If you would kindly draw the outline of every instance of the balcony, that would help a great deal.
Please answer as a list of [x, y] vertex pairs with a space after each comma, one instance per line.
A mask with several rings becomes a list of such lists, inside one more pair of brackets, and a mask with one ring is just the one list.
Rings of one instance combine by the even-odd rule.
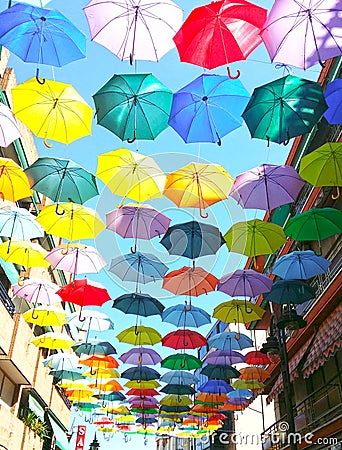
[[10, 316], [13, 318], [13, 317], [15, 310], [15, 306], [12, 300], [9, 296], [7, 291], [1, 281], [0, 282], [0, 298], [2, 303], [5, 307]]

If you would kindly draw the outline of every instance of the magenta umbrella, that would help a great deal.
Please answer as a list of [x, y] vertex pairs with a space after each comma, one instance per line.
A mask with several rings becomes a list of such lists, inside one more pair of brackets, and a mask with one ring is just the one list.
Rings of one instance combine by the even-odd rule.
[[158, 353], [154, 350], [149, 348], [139, 347], [137, 348], [133, 348], [125, 353], [122, 354], [119, 358], [123, 363], [137, 365], [137, 364], [146, 365], [154, 365], [159, 363], [163, 360]]
[[251, 269], [239, 269], [231, 273], [224, 275], [219, 281], [217, 285], [217, 290], [225, 293], [233, 297], [237, 296], [252, 297], [271, 291], [273, 281], [268, 277]]
[[207, 355], [204, 360], [204, 362], [208, 364], [223, 365], [231, 365], [235, 364], [244, 363], [246, 360], [245, 356], [238, 352], [233, 350], [215, 350]]
[[0, 102], [0, 146], [5, 147], [9, 146], [13, 141], [21, 137], [21, 133], [17, 122], [11, 110], [7, 106]]
[[342, 27], [342, 5], [340, 0], [276, 0], [271, 10], [261, 33], [262, 38], [272, 61], [287, 64], [306, 69], [317, 63], [323, 65], [323, 61], [342, 54], [342, 35], [340, 31]]
[[254, 208], [269, 211], [282, 205], [295, 201], [305, 182], [292, 166], [282, 165], [262, 164], [237, 176], [229, 195], [237, 201], [243, 208], [254, 209]]

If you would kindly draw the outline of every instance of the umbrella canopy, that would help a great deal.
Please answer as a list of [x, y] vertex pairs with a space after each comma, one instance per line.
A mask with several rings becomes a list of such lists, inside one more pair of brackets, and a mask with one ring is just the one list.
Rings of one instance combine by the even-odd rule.
[[58, 208], [54, 205], [45, 206], [37, 216], [37, 221], [42, 225], [46, 232], [53, 235], [62, 237], [70, 241], [82, 239], [90, 239], [96, 237], [105, 227], [105, 226], [97, 212], [92, 209], [72, 202], [58, 204]]
[[72, 202], [81, 204], [93, 197], [99, 194], [96, 183], [95, 176], [76, 163], [70, 160], [57, 158], [45, 157], [39, 158], [24, 171], [27, 175], [32, 189], [45, 195], [50, 198], [53, 202]]
[[249, 398], [253, 397], [253, 393], [251, 390], [247, 389], [236, 389], [236, 390], [229, 393], [228, 392], [228, 397], [229, 399], [238, 398]]
[[120, 392], [111, 392], [113, 393], [105, 394], [99, 394], [95, 396], [94, 397], [104, 401], [122, 401], [126, 399], [125, 395]]
[[217, 290], [225, 293], [231, 296], [245, 296], [254, 297], [271, 290], [272, 284], [272, 280], [267, 276], [252, 269], [237, 269], [237, 270], [221, 277], [217, 285]]
[[119, 382], [113, 379], [111, 380], [100, 383], [97, 382], [89, 384], [89, 386], [99, 390], [99, 391], [106, 392], [115, 392], [123, 390], [123, 388]]
[[240, 379], [253, 380], [257, 380], [263, 382], [272, 376], [265, 370], [265, 369], [257, 367], [245, 367], [239, 370], [241, 371]]
[[320, 83], [290, 75], [281, 78], [254, 89], [252, 96], [243, 113], [242, 116], [246, 123], [252, 137], [278, 143], [288, 142], [290, 138], [298, 136], [310, 132], [313, 127], [320, 119], [327, 107]]
[[266, 365], [271, 363], [271, 362], [267, 355], [263, 353], [260, 351], [251, 351], [245, 354], [246, 361], [244, 361], [248, 364], [261, 365]]
[[339, 2], [335, 0], [328, 0], [323, 2], [320, 0], [276, 0], [270, 12], [261, 32], [261, 36], [263, 40], [272, 61], [288, 64], [299, 68], [306, 69], [318, 63], [323, 65], [323, 61], [341, 54], [342, 42], [342, 37], [335, 32], [336, 28], [341, 26], [341, 21], [339, 13], [341, 10], [341, 6]]
[[214, 309], [213, 313], [213, 317], [217, 318], [223, 322], [228, 323], [234, 322], [235, 323], [245, 323], [250, 322], [255, 320], [259, 320], [264, 316], [265, 310], [259, 306], [255, 304], [245, 300], [231, 300], [220, 304]]
[[26, 209], [13, 206], [9, 208], [0, 208], [0, 236], [4, 236], [20, 240], [27, 240], [40, 237], [44, 237], [44, 230], [40, 224], [35, 220], [35, 216], [27, 211]]
[[114, 75], [93, 97], [96, 109], [97, 123], [111, 131], [123, 141], [127, 140], [130, 143], [137, 139], [154, 140], [163, 130], [167, 128], [171, 108], [172, 98], [172, 91], [151, 74], [142, 74], [126, 74]]
[[257, 380], [246, 380], [238, 379], [240, 380], [235, 380], [232, 384], [232, 386], [236, 389], [247, 389], [251, 390], [256, 389], [261, 389], [265, 387], [264, 383], [261, 382]]
[[155, 370], [151, 368], [140, 365], [139, 366], [133, 367], [130, 368], [121, 373], [121, 378], [125, 378], [131, 380], [142, 380], [146, 381], [151, 380], [158, 379], [160, 378], [160, 374]]
[[122, 60], [129, 59], [132, 64], [134, 60], [148, 60], [157, 61], [166, 53], [174, 47], [172, 38], [181, 25], [182, 21], [182, 9], [170, 0], [155, 1], [145, 0], [131, 0], [127, 2], [107, 0], [92, 0], [84, 9], [89, 25], [92, 40], [107, 48]]
[[95, 248], [91, 246], [80, 246], [74, 247], [71, 245], [66, 247], [58, 248], [53, 248], [46, 257], [46, 260], [56, 269], [64, 270], [73, 274], [96, 273], [105, 267], [107, 263]]
[[21, 138], [21, 133], [17, 122], [15, 117], [9, 107], [2, 103], [0, 103], [0, 143], [1, 147], [7, 147], [13, 142], [17, 139]]
[[122, 148], [113, 151], [98, 155], [98, 163], [96, 175], [104, 182], [113, 193], [124, 197], [123, 201], [127, 197], [139, 202], [144, 202], [145, 200], [163, 196], [162, 193], [165, 183], [165, 175], [155, 161], [151, 157]]
[[325, 112], [324, 115], [329, 124], [341, 124], [342, 118], [341, 120], [342, 114], [342, 81], [341, 77], [329, 82], [324, 92], [324, 95], [328, 108]]
[[41, 335], [31, 340], [31, 343], [38, 347], [47, 348], [51, 350], [62, 349], [69, 349], [73, 346], [74, 342], [67, 334], [54, 332], [48, 332]]
[[79, 364], [87, 366], [97, 370], [111, 369], [115, 369], [119, 367], [119, 365], [117, 361], [113, 356], [106, 354], [96, 354], [89, 357], [79, 359]]
[[211, 352], [205, 357], [203, 361], [208, 364], [229, 365], [231, 365], [245, 362], [245, 357], [240, 353], [236, 351], [220, 350], [216, 350], [212, 352]]
[[178, 327], [192, 327], [197, 328], [204, 325], [211, 323], [211, 318], [209, 314], [203, 309], [193, 306], [188, 307], [186, 304], [179, 304], [165, 309], [161, 316], [163, 322], [167, 322], [175, 325]]
[[292, 166], [267, 164], [261, 165], [237, 176], [231, 191], [230, 195], [244, 208], [260, 209], [270, 211], [285, 204], [294, 202], [305, 183]]
[[194, 9], [174, 37], [181, 61], [191, 63], [205, 68], [211, 69], [237, 61], [246, 59], [251, 52], [261, 43], [260, 30], [266, 19], [267, 10], [244, 0], [233, 1], [228, 0], [212, 2]]
[[206, 375], [209, 379], [216, 379], [223, 380], [231, 378], [239, 378], [240, 374], [240, 372], [233, 367], [228, 365], [224, 365], [208, 364], [200, 370], [202, 375]]
[[160, 383], [158, 381], [154, 380], [143, 381], [135, 380], [131, 380], [125, 383], [125, 385], [126, 387], [134, 389], [139, 389], [143, 390], [148, 389], [154, 389], [160, 387]]
[[[85, 279], [74, 280], [73, 282], [61, 287], [61, 289], [57, 291], [57, 293], [63, 301], [73, 303], [78, 305], [82, 308], [85, 306], [100, 306], [110, 299], [108, 292], [105, 287], [101, 284], [97, 282], [85, 278]], [[79, 318], [81, 314], [80, 312]]]
[[312, 250], [307, 250], [305, 251], [294, 251], [283, 256], [276, 260], [272, 269], [272, 273], [284, 279], [308, 279], [320, 274], [326, 273], [331, 263], [331, 262], [322, 257], [317, 255]]
[[116, 370], [112, 368], [108, 368], [104, 369], [92, 369], [85, 372], [83, 372], [83, 376], [86, 377], [101, 379], [106, 378], [120, 378], [120, 373]]
[[168, 384], [159, 390], [162, 393], [168, 394], [185, 395], [194, 395], [196, 392], [196, 390], [190, 386], [189, 386], [185, 384]]
[[146, 389], [140, 388], [142, 389], [137, 388], [137, 389], [132, 388], [125, 394], [129, 395], [144, 396], [158, 396], [160, 395], [159, 392], [152, 388], [144, 388]]
[[118, 309], [126, 314], [130, 314], [147, 317], [154, 315], [161, 315], [164, 309], [164, 307], [161, 302], [147, 294], [129, 293], [121, 296], [114, 300], [113, 308]]
[[23, 3], [18, 3], [0, 13], [0, 43], [25, 62], [35, 63], [61, 67], [71, 62], [85, 57], [86, 49], [86, 36], [76, 28], [73, 23], [58, 11], [45, 9]]
[[134, 364], [153, 365], [158, 364], [162, 359], [158, 353], [155, 350], [147, 348], [140, 347], [138, 348], [134, 348], [122, 354], [119, 358], [123, 363], [128, 364]]
[[163, 359], [161, 363], [161, 367], [168, 368], [172, 370], [191, 370], [196, 369], [202, 367], [202, 361], [196, 357], [188, 354], [182, 353], [175, 353]]
[[126, 329], [121, 332], [117, 335], [117, 339], [121, 342], [131, 344], [135, 346], [146, 345], [154, 345], [160, 342], [162, 338], [159, 332], [154, 329], [150, 327], [140, 326], [133, 326]]
[[242, 120], [241, 115], [249, 100], [249, 94], [239, 80], [231, 80], [229, 77], [215, 74], [203, 74], [182, 88], [173, 95], [172, 106], [170, 114], [169, 124], [182, 138], [186, 142], [216, 142], [221, 146], [221, 138], [242, 125]]
[[[77, 381], [81, 380], [84, 381], [84, 378], [80, 370], [75, 368], [68, 369], [64, 368], [66, 369], [54, 369], [49, 372], [49, 376], [50, 375], [54, 377], [58, 380], [62, 380]], [[88, 386], [88, 385], [82, 383], [82, 384], [79, 385], [80, 389], [84, 389], [87, 390]], [[73, 384], [71, 385], [75, 388], [77, 387]], [[66, 386], [66, 384], [63, 385]]]
[[169, 333], [162, 338], [162, 345], [168, 347], [175, 349], [193, 349], [205, 346], [207, 342], [206, 338], [199, 333], [191, 330], [184, 329], [180, 329]]
[[226, 381], [222, 380], [210, 380], [198, 386], [198, 391], [207, 393], [216, 394], [228, 393], [234, 390], [233, 389]]
[[200, 267], [191, 268], [186, 266], [168, 273], [164, 278], [162, 287], [177, 295], [182, 295], [197, 296], [214, 290], [218, 280], [215, 276], [207, 272]]
[[117, 353], [116, 349], [112, 346], [112, 344], [107, 341], [102, 340], [95, 338], [89, 338], [86, 342], [82, 341], [78, 342], [72, 347], [75, 353], [81, 353], [91, 355], [109, 355]]
[[13, 294], [28, 301], [33, 304], [39, 304], [48, 305], [61, 302], [61, 298], [55, 293], [61, 288], [58, 285], [48, 280], [36, 278], [29, 278], [17, 284], [12, 285]]
[[184, 223], [178, 224], [170, 227], [160, 242], [168, 251], [172, 255], [184, 256], [192, 260], [201, 256], [211, 255], [216, 254], [219, 249], [225, 242], [219, 229], [212, 225], [195, 221], [192, 221]]
[[32, 191], [30, 187], [28, 179], [22, 168], [11, 159], [7, 158], [0, 158], [0, 198], [14, 202], [20, 199], [32, 196]]
[[204, 408], [206, 403], [208, 406], [223, 403], [228, 400], [227, 399], [227, 395], [224, 393], [218, 394], [214, 393], [200, 392], [196, 397], [196, 403], [201, 404], [202, 404]]
[[180, 413], [185, 413], [191, 410], [189, 406], [175, 405], [170, 406], [164, 405], [163, 404], [160, 408], [160, 412], [162, 413], [163, 412], [179, 414]]
[[27, 268], [36, 267], [43, 267], [47, 268], [50, 264], [44, 259], [47, 254], [47, 252], [43, 247], [38, 244], [27, 241], [11, 241], [10, 249], [7, 242], [1, 243], [0, 246], [0, 257], [6, 261], [15, 263], [23, 266]]
[[180, 396], [173, 394], [169, 394], [164, 397], [160, 400], [160, 404], [162, 405], [171, 406], [187, 406], [191, 404], [192, 404], [192, 400], [189, 397], [185, 396]]
[[235, 223], [227, 232], [224, 236], [227, 245], [230, 251], [243, 254], [249, 256], [254, 256], [268, 254], [272, 254], [287, 241], [283, 230], [280, 226], [270, 222], [266, 222], [259, 219], [254, 219], [248, 221]]
[[160, 381], [171, 384], [177, 384], [186, 385], [195, 384], [198, 382], [198, 378], [190, 372], [189, 372], [182, 370], [172, 370], [167, 372], [161, 376]]
[[316, 294], [316, 289], [304, 281], [300, 280], [279, 280], [273, 284], [272, 288], [270, 292], [264, 295], [264, 300], [279, 304], [300, 304], [310, 300], [314, 299]]
[[81, 321], [79, 318], [79, 312], [77, 311], [67, 316], [67, 321], [71, 326], [75, 326], [79, 329], [87, 332], [91, 330], [100, 332], [103, 331], [114, 329], [114, 324], [110, 318], [105, 314], [101, 312], [94, 310], [89, 310], [83, 309], [82, 314]]
[[333, 208], [327, 207], [325, 208], [312, 208], [309, 210], [296, 215], [289, 219], [284, 229], [286, 235], [298, 241], [307, 241], [316, 240], [320, 241], [336, 234], [340, 234], [342, 231], [342, 211]]
[[79, 358], [73, 353], [55, 353], [46, 358], [43, 362], [44, 366], [54, 370], [61, 370], [65, 369], [66, 370], [73, 369], [77, 368], [79, 362]]
[[23, 122], [37, 137], [44, 138], [44, 143], [48, 139], [50, 139], [67, 144], [77, 139], [91, 134], [92, 109], [71, 85], [51, 80], [46, 80], [44, 84], [37, 83], [35, 77], [17, 86], [12, 89], [13, 105], [13, 111], [17, 118]]
[[193, 162], [167, 175], [164, 191], [164, 195], [174, 202], [178, 207], [193, 208], [199, 208], [201, 217], [206, 218], [209, 214], [202, 212], [205, 208], [227, 198], [233, 183], [233, 179], [222, 166], [215, 164], [206, 164]]
[[60, 326], [66, 324], [66, 316], [67, 314], [64, 309], [50, 306], [46, 307], [47, 306], [39, 306], [23, 313], [23, 317], [26, 322], [35, 324], [41, 327], [48, 326]]
[[210, 348], [214, 347], [221, 350], [230, 350], [228, 351], [237, 350], [241, 350], [249, 347], [253, 347], [253, 341], [247, 336], [243, 334], [234, 332], [223, 332], [217, 334], [213, 336], [208, 339], [208, 343]]

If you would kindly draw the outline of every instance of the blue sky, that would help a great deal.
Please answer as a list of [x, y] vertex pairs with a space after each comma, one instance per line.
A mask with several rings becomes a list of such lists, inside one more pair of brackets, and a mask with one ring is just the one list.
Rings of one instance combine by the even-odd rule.
[[[51, 68], [42, 66], [40, 70], [41, 76], [72, 84], [88, 103], [93, 107], [92, 95], [116, 73], [151, 72], [174, 92], [201, 74], [204, 69], [180, 62], [176, 49], [172, 50], [157, 63], [138, 61], [135, 66], [130, 66], [128, 61], [123, 62], [103, 47], [90, 41], [88, 25], [82, 9], [87, 5], [87, 0], [52, 0], [46, 7], [56, 8], [69, 18], [88, 38], [86, 59], [77, 61], [62, 68]], [[165, 172], [169, 172], [199, 158], [205, 161], [221, 164], [234, 177], [240, 173], [263, 163], [283, 163], [291, 146], [271, 144], [268, 149], [266, 141], [251, 139], [247, 127], [244, 125], [222, 139], [222, 147], [212, 144], [187, 144], [170, 128], [166, 130], [154, 141], [142, 141], [138, 143], [139, 151], [154, 157]], [[97, 125], [94, 118], [92, 135], [76, 141], [69, 145], [54, 143], [50, 150], [45, 147], [41, 139], [35, 139], [39, 156], [53, 156], [72, 159], [95, 174], [98, 154], [123, 147], [134, 150], [137, 144], [124, 143], [109, 131]], [[242, 71], [240, 80], [251, 94], [255, 87], [266, 83], [282, 76], [284, 71], [275, 68], [270, 62], [265, 48], [261, 46], [244, 62], [239, 62], [232, 65], [232, 73], [238, 68]], [[216, 224], [224, 234], [232, 223], [254, 217], [257, 213], [253, 210], [247, 213], [237, 206], [234, 200], [230, 199], [208, 209], [209, 215], [208, 221]], [[244, 265], [244, 258], [238, 255], [229, 254], [227, 248], [222, 247], [216, 256], [203, 258], [197, 263], [219, 277]], [[104, 231], [96, 240], [96, 246], [108, 262], [121, 252], [128, 253], [132, 242], [126, 242], [110, 231]], [[121, 312], [111, 309], [112, 302], [108, 302], [102, 310], [110, 315], [115, 324], [115, 330], [102, 335], [107, 339], [111, 339], [119, 354], [128, 350], [129, 346], [118, 343], [115, 337], [121, 330], [134, 324], [135, 316], [124, 316]], [[168, 200], [164, 198], [152, 201], [151, 204], [172, 218], [172, 224], [189, 220], [194, 216], [199, 220], [198, 211], [186, 210], [179, 210]], [[91, 200], [86, 205], [96, 209], [104, 220], [105, 213], [115, 208], [121, 199], [115, 196], [99, 182], [101, 193], [99, 197]], [[185, 258], [170, 258], [156, 238], [151, 242], [141, 242], [141, 250], [155, 254], [173, 269], [189, 264]], [[113, 299], [133, 288], [134, 285], [124, 284], [104, 271], [97, 275], [88, 276], [105, 284]], [[166, 307], [183, 302], [183, 298], [173, 296], [161, 289], [161, 282], [147, 284], [145, 291], [161, 300]], [[18, 84], [34, 76], [36, 68], [34, 64], [25, 64], [13, 55], [9, 63], [15, 68]], [[193, 303], [211, 312], [217, 304], [228, 299], [224, 294], [215, 292], [195, 299]], [[174, 330], [173, 325], [162, 323], [160, 319], [150, 318], [143, 320], [143, 324], [154, 327], [163, 334]], [[184, 19], [192, 9], [202, 3], [194, 0], [176, 1], [184, 10]], [[293, 74], [316, 80], [320, 70], [316, 66], [305, 73], [296, 69]], [[142, 437], [133, 437], [131, 441], [124, 446], [129, 450], [142, 444]], [[256, 0], [256, 4], [269, 9], [274, 2], [270, 0]], [[172, 352], [158, 345], [154, 347], [164, 356]], [[211, 73], [226, 74], [226, 68], [212, 70]], [[150, 437], [146, 449], [154, 448], [154, 439]], [[112, 439], [113, 444], [122, 441], [121, 435]], [[0, 6], [4, 9], [7, 5], [7, 0], [0, 0]], [[198, 330], [204, 334], [209, 330], [209, 326]], [[76, 416], [76, 422], [81, 421], [82, 417]], [[88, 431], [87, 446], [91, 436]], [[107, 448], [109, 443], [105, 443], [101, 448]]]

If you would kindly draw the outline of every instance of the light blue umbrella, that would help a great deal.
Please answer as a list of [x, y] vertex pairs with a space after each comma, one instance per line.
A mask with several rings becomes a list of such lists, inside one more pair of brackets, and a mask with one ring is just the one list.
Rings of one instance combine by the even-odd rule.
[[2, 208], [0, 210], [0, 236], [3, 236], [20, 240], [28, 240], [44, 236], [44, 230], [42, 226], [35, 220], [35, 216], [28, 212], [25, 208], [21, 208], [12, 206], [8, 209]]
[[107, 355], [116, 354], [117, 352], [110, 342], [102, 340], [95, 338], [90, 338], [86, 341], [80, 341], [74, 344], [72, 347], [75, 353], [81, 353], [91, 355]]
[[77, 368], [79, 359], [74, 353], [57, 353], [50, 356], [43, 361], [43, 366], [48, 367], [53, 370], [72, 370]]
[[276, 261], [273, 266], [272, 273], [284, 279], [308, 279], [317, 275], [326, 273], [331, 263], [331, 262], [321, 256], [319, 256], [311, 250], [307, 250], [305, 251], [294, 251], [283, 256]]
[[237, 389], [228, 393], [228, 397], [229, 399], [236, 398], [248, 398], [253, 397], [253, 393], [251, 390], [247, 389]]
[[179, 384], [188, 385], [197, 383], [199, 381], [197, 377], [191, 373], [186, 371], [180, 370], [172, 370], [168, 372], [161, 376], [160, 381], [170, 384]]
[[189, 307], [185, 304], [177, 304], [179, 305], [172, 306], [164, 310], [162, 314], [162, 321], [170, 323], [175, 325], [178, 327], [190, 327], [197, 328], [203, 325], [211, 323], [211, 317], [206, 311], [201, 308], [190, 305]]
[[84, 379], [84, 378], [80, 369], [73, 369], [65, 370], [67, 369], [63, 369], [59, 370], [51, 370], [48, 374], [58, 379], [59, 380], [65, 379], [66, 380], [70, 380], [74, 381]]
[[243, 334], [235, 332], [223, 332], [217, 334], [213, 336], [208, 339], [209, 348], [215, 348], [223, 350], [241, 350], [249, 347], [253, 347], [253, 341], [247, 336]]

